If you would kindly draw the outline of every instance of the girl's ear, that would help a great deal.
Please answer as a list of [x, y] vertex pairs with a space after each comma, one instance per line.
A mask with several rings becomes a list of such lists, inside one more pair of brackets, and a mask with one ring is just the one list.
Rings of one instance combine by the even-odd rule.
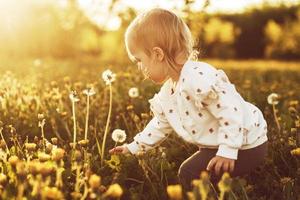
[[162, 61], [164, 58], [164, 51], [159, 47], [153, 47], [153, 50], [152, 48], [154, 56], [158, 61]]

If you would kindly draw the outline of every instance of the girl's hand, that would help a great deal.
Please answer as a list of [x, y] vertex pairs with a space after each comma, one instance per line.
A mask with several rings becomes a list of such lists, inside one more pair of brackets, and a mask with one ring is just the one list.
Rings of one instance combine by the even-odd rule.
[[129, 153], [129, 151], [127, 147], [125, 146], [117, 146], [117, 147], [110, 149], [109, 152], [111, 154], [115, 154], [113, 153], [120, 154], [125, 154]]
[[215, 169], [216, 176], [217, 175], [219, 175], [221, 169], [223, 169], [223, 172], [233, 172], [235, 163], [235, 160], [219, 156], [216, 156], [212, 158], [208, 164], [207, 169], [209, 171]]

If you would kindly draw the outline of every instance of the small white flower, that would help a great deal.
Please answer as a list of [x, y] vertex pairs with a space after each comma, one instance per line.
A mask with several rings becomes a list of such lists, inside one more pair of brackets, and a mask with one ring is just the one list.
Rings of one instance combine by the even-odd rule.
[[126, 134], [124, 130], [119, 129], [115, 129], [112, 134], [112, 139], [116, 142], [121, 143], [125, 141], [126, 139]]
[[138, 88], [134, 87], [132, 88], [130, 88], [128, 92], [128, 93], [131, 98], [135, 98], [139, 96], [139, 92]]
[[76, 91], [72, 91], [69, 96], [69, 98], [70, 98], [72, 102], [78, 102], [79, 101], [79, 97], [78, 99]]
[[102, 73], [102, 77], [106, 84], [107, 85], [111, 84], [114, 80], [115, 82], [115, 78], [116, 74], [114, 74], [111, 70], [107, 69], [109, 70], [106, 70]]
[[279, 95], [275, 93], [271, 93], [267, 98], [268, 103], [271, 105], [274, 105], [272, 104], [276, 105], [280, 102], [278, 101]]
[[93, 87], [91, 88], [90, 88], [83, 90], [83, 94], [88, 95], [86, 96], [91, 96], [95, 94], [96, 93]]

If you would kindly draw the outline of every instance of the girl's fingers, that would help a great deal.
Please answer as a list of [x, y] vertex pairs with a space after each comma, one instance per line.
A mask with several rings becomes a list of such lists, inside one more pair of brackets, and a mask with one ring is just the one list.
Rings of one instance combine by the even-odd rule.
[[216, 157], [212, 158], [209, 162], [207, 166], [207, 170], [209, 171], [214, 167], [215, 163], [215, 158]]
[[223, 168], [223, 172], [228, 172], [229, 170], [229, 164], [231, 163], [225, 162], [224, 161]]
[[222, 168], [223, 163], [224, 162], [220, 161], [216, 163], [215, 167], [215, 171], [216, 175], [219, 175], [220, 173], [221, 168]]
[[122, 153], [123, 151], [123, 147], [116, 147], [110, 150], [109, 149], [109, 153]]

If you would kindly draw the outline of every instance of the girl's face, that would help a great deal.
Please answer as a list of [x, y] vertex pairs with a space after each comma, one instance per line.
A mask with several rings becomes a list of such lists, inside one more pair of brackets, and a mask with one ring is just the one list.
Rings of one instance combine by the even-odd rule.
[[131, 52], [132, 56], [134, 56], [136, 62], [140, 70], [141, 69], [144, 73], [147, 77], [148, 77], [153, 81], [160, 84], [164, 82], [167, 77], [167, 75], [164, 69], [164, 67], [166, 67], [162, 59], [159, 59], [159, 58], [156, 52], [151, 52], [150, 58], [147, 54], [140, 50], [135, 50], [137, 51]]

